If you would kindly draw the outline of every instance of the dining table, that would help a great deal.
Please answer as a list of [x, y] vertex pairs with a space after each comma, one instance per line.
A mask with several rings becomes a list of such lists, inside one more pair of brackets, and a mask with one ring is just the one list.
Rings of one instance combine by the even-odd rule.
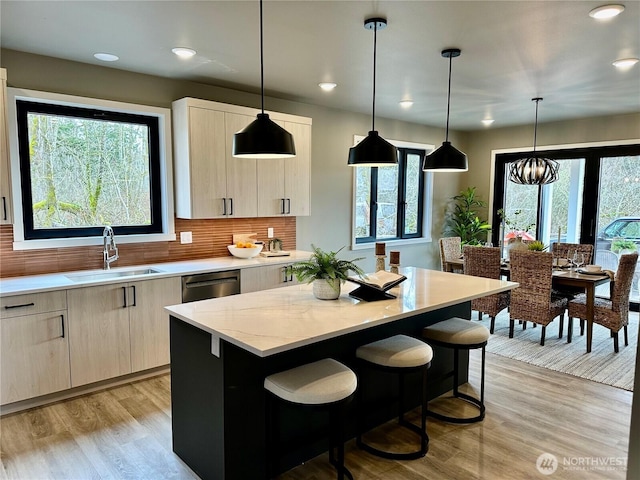
[[[552, 275], [552, 283], [553, 287], [569, 287], [582, 289], [586, 296], [586, 331], [587, 335], [586, 344], [586, 352], [590, 353], [592, 349], [593, 328], [594, 318], [595, 291], [597, 286], [610, 282], [612, 278], [604, 270], [601, 274], [585, 273], [569, 268], [554, 268]], [[460, 258], [445, 260], [445, 266], [446, 270], [452, 272], [456, 270], [462, 270], [465, 262], [461, 256]], [[501, 274], [508, 279], [510, 278], [510, 267], [508, 262], [501, 263]], [[571, 331], [568, 336], [568, 343], [571, 343]]]

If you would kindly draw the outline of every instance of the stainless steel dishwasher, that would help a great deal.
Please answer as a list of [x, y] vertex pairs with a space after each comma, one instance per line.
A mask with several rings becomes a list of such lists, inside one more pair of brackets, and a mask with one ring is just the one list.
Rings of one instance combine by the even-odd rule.
[[228, 271], [214, 272], [200, 274], [196, 274], [182, 277], [182, 302], [186, 303], [201, 300], [221, 297], [238, 294], [240, 293], [240, 270], [232, 270]]

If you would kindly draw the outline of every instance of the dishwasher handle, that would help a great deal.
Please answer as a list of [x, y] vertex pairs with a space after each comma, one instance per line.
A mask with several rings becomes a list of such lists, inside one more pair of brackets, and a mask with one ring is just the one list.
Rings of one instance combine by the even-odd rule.
[[234, 276], [235, 277], [229, 277], [218, 279], [185, 282], [185, 288], [196, 288], [217, 285], [228, 283], [234, 283], [238, 281], [238, 278]]

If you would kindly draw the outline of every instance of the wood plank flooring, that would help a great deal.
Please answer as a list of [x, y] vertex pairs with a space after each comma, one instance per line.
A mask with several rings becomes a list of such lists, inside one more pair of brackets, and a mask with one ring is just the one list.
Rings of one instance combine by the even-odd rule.
[[[395, 461], [380, 459], [359, 450], [351, 440], [347, 445], [346, 461], [355, 478], [368, 480], [463, 479], [485, 479], [489, 480], [544, 478], [536, 469], [536, 459], [545, 452], [555, 455], [559, 463], [556, 472], [545, 478], [562, 479], [625, 479], [625, 466], [607, 470], [583, 464], [621, 459], [626, 463], [632, 393], [487, 353], [486, 399], [487, 414], [483, 423], [464, 426], [429, 420], [430, 450], [426, 457], [412, 461]], [[0, 418], [0, 479], [40, 480], [45, 479], [83, 480], [88, 479], [193, 479], [197, 478], [171, 450], [170, 376], [166, 374], [159, 376]], [[279, 480], [319, 480], [336, 478], [325, 454], [282, 475]], [[369, 434], [368, 440], [379, 445], [412, 448], [415, 440], [411, 433], [399, 432], [391, 422]], [[479, 359], [478, 352], [471, 352], [470, 388], [477, 390]], [[451, 402], [438, 400], [432, 406], [447, 409]]]

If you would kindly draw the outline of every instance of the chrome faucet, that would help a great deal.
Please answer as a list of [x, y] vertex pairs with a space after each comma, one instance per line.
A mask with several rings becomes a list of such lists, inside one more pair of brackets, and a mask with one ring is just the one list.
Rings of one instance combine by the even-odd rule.
[[[115, 261], [119, 259], [118, 249], [115, 241], [113, 229], [109, 226], [105, 226], [103, 233], [103, 244], [104, 246], [103, 251], [104, 269], [106, 270], [110, 269], [110, 264]], [[109, 254], [113, 251], [113, 255]]]

